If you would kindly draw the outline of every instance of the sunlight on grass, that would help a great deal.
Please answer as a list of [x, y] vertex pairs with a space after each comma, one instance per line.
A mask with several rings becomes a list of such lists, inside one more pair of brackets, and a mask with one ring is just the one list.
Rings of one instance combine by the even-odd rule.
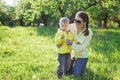
[[[20, 27], [10, 28], [6, 26], [2, 26], [4, 27], [0, 27], [0, 74], [0, 79], [3, 80], [58, 80], [56, 76], [56, 71], [58, 63], [57, 60], [57, 55], [54, 40], [54, 36], [57, 29], [53, 27]], [[90, 46], [89, 47], [89, 60], [87, 65], [87, 69], [85, 75], [86, 75], [85, 79], [88, 80], [118, 80], [120, 79], [119, 74], [120, 76], [120, 63], [119, 61], [120, 57], [119, 53], [120, 49], [120, 35], [120, 30], [108, 29], [109, 30], [99, 29], [92, 29], [94, 34], [93, 39]], [[72, 75], [70, 76], [63, 76], [63, 80], [83, 80]]]

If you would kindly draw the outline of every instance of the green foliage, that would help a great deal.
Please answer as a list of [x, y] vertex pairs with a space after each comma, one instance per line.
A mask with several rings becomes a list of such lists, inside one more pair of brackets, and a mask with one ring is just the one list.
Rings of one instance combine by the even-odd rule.
[[[102, 27], [106, 25], [106, 27], [108, 27], [107, 24], [111, 20], [119, 24], [120, 27], [119, 19], [120, 20], [118, 17], [120, 12], [120, 5], [119, 7], [120, 1], [118, 0], [84, 0], [64, 0], [18, 0], [18, 4], [17, 5], [13, 7], [11, 6], [7, 6], [3, 4], [1, 0], [0, 3], [0, 22], [4, 25], [8, 25], [10, 20], [16, 21], [15, 22], [15, 24], [18, 24], [22, 26], [28, 26], [32, 24], [36, 25], [40, 25], [38, 24], [43, 23], [48, 26], [49, 25], [56, 25], [60, 17], [65, 16], [69, 17], [71, 20], [72, 23], [72, 18], [74, 18], [76, 12], [82, 10], [87, 11], [89, 13], [91, 20], [92, 21], [94, 21], [98, 23], [99, 27]], [[93, 25], [95, 24], [91, 24]]]
[[[57, 65], [58, 65], [57, 59], [57, 55], [55, 47], [54, 36], [57, 30], [58, 29], [53, 26], [54, 27], [20, 27], [10, 28], [3, 26], [1, 26], [0, 29], [0, 46], [0, 79], [3, 80], [3, 79], [6, 80], [58, 80], [56, 76]], [[93, 39], [90, 46], [89, 47], [89, 60], [87, 65], [87, 69], [85, 75], [85, 80], [119, 80], [120, 65], [119, 62], [120, 57], [119, 53], [120, 49], [120, 39], [120, 29], [107, 29], [109, 30], [101, 29], [92, 29], [92, 30], [94, 34]], [[81, 77], [76, 77], [73, 75], [69, 76], [63, 76], [63, 80], [83, 80], [79, 78]]]
[[15, 17], [14, 18], [15, 15], [14, 10], [15, 12], [15, 8], [10, 6], [7, 6], [2, 3], [2, 1], [0, 1], [0, 21], [2, 25], [9, 25], [9, 21], [14, 19]]
[[115, 22], [111, 22], [113, 23], [109, 23], [109, 27], [112, 28], [118, 28], [119, 24]]

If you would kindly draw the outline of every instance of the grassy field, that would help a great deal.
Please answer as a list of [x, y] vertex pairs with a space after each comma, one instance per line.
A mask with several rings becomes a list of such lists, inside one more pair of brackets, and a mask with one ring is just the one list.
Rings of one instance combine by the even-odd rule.
[[[18, 27], [10, 28], [5, 26], [1, 26], [0, 29], [0, 80], [58, 80], [56, 76], [56, 71], [58, 63], [57, 60], [57, 54], [55, 51], [54, 35], [57, 29], [58, 28], [52, 27]], [[94, 34], [93, 39], [90, 46], [89, 47], [89, 60], [87, 65], [87, 69], [85, 75], [86, 75], [85, 80], [120, 80], [120, 29], [107, 29], [109, 30], [103, 29], [92, 29]], [[62, 80], [82, 80], [72, 75], [70, 76], [63, 76]]]

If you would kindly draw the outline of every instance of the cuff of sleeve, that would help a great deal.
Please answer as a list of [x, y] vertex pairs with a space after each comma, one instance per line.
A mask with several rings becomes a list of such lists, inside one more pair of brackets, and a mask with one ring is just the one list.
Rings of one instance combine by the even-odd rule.
[[73, 44], [71, 46], [72, 49], [75, 50], [76, 50], [76, 46], [74, 45], [76, 45], [74, 41]]
[[77, 44], [74, 42], [73, 43], [71, 47], [73, 50], [77, 51], [81, 51], [82, 50], [82, 46]]

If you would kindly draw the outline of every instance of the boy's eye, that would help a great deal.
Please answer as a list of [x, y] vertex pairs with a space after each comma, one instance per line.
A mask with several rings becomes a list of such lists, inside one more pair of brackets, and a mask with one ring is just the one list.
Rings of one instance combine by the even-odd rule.
[[67, 25], [64, 26], [67, 27]]

